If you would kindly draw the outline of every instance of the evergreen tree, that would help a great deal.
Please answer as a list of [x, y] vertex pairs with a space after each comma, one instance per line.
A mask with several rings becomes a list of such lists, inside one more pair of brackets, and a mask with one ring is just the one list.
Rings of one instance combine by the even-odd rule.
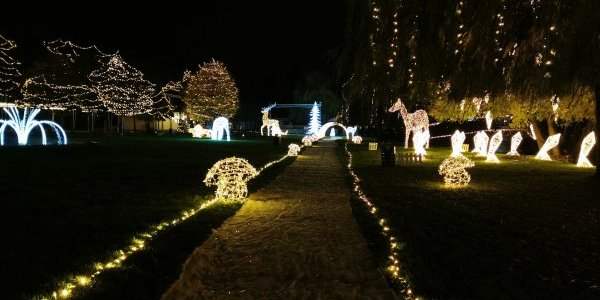
[[309, 128], [307, 133], [308, 135], [312, 135], [317, 133], [321, 126], [321, 121], [320, 110], [318, 104], [315, 102], [310, 112], [310, 119]]

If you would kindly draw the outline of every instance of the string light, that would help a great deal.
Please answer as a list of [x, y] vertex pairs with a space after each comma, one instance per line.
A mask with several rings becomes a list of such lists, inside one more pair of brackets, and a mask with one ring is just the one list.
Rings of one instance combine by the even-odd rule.
[[299, 145], [292, 143], [288, 145], [288, 155], [291, 156], [297, 156], [299, 153], [301, 149]]
[[[501, 7], [495, 18], [496, 29], [494, 33], [494, 40], [496, 48], [496, 56], [494, 62], [498, 68], [502, 66], [501, 60], [503, 56], [504, 48], [504, 42], [503, 44], [505, 23], [504, 16], [507, 9], [506, 0], [501, 0]], [[504, 68], [502, 68], [502, 73], [504, 73]]]
[[456, 33], [456, 48], [454, 52], [455, 55], [458, 55], [461, 51], [461, 49], [465, 47], [466, 32], [463, 14], [464, 16], [464, 1], [458, 1], [455, 12], [458, 22]]
[[348, 132], [343, 124], [336, 122], [329, 122], [327, 123], [322, 125], [318, 131], [316, 135], [319, 139], [324, 138], [326, 134], [327, 130], [335, 126], [342, 128], [346, 137], [349, 141], [349, 138], [350, 140]]
[[399, 285], [400, 289], [399, 289], [404, 299], [418, 299], [413, 293], [406, 275], [405, 275], [400, 266], [400, 260], [398, 252], [400, 248], [399, 240], [395, 237], [393, 231], [388, 225], [387, 219], [381, 216], [381, 212], [367, 196], [361, 188], [360, 183], [361, 181], [352, 166], [352, 153], [349, 151], [347, 143], [345, 149], [348, 161], [347, 166], [348, 171], [352, 179], [353, 190], [359, 199], [366, 207], [371, 216], [376, 219], [380, 229], [381, 234], [386, 238], [386, 247], [388, 251], [388, 260], [386, 270], [389, 277], [393, 281]]
[[548, 155], [548, 151], [557, 146], [558, 146], [560, 140], [561, 134], [559, 134], [561, 133], [555, 134], [548, 137], [542, 147], [539, 151], [535, 158], [541, 160], [545, 160], [550, 161], [552, 160], [550, 156]]
[[454, 134], [451, 137], [451, 142], [452, 150], [451, 157], [455, 157], [463, 155], [462, 154], [462, 146], [466, 138], [465, 133], [458, 130], [456, 130]]
[[276, 106], [276, 104], [273, 104], [266, 107], [261, 110], [262, 116], [262, 125], [260, 129], [261, 135], [262, 137], [263, 135], [263, 128], [267, 128], [267, 136], [271, 136], [272, 134], [271, 132], [273, 127], [275, 127], [279, 128], [279, 121], [275, 119], [270, 119], [269, 116], [269, 112], [272, 108]]
[[15, 42], [7, 39], [4, 36], [0, 35], [0, 100], [11, 99], [17, 96], [20, 87], [19, 81], [22, 75], [19, 69], [20, 63], [9, 55], [8, 52], [14, 50], [17, 46]]
[[48, 83], [44, 75], [29, 78], [25, 81], [22, 87], [22, 93], [24, 98], [24, 102], [30, 105], [33, 105], [39, 108], [54, 110], [62, 110], [78, 108], [85, 112], [95, 111], [99, 110], [103, 107], [103, 103], [99, 100], [95, 90], [86, 85], [60, 85]]
[[503, 140], [503, 137], [502, 130], [498, 130], [492, 137], [490, 140], [486, 159], [487, 162], [499, 162], [499, 161], [496, 155], [496, 152], [500, 146]]
[[466, 168], [470, 168], [476, 166], [473, 162], [464, 156], [460, 155], [455, 157], [450, 156], [443, 161], [438, 168], [438, 173], [443, 177], [445, 185], [451, 187], [463, 187], [467, 185], [471, 180], [471, 176], [466, 170]]
[[[418, 131], [426, 131], [428, 137], [429, 135], [429, 119], [426, 110], [418, 110], [409, 114], [405, 106], [402, 102], [400, 98], [396, 99], [398, 100], [387, 111], [392, 113], [399, 111], [399, 116], [401, 115], [403, 119], [405, 127], [405, 149], [409, 148], [408, 147], [408, 143], [411, 130], [414, 133]], [[429, 136], [426, 145], [429, 147]]]
[[511, 139], [511, 143], [510, 150], [506, 155], [511, 156], [518, 156], [520, 155], [518, 151], [519, 150], [517, 150], [523, 139], [521, 132], [517, 132], [517, 133], [513, 135]]
[[595, 133], [592, 131], [586, 135], [582, 142], [580, 151], [577, 163], [577, 167], [594, 167], [594, 165], [589, 161], [588, 156], [590, 152], [594, 146], [596, 142], [596, 140]]
[[213, 122], [212, 128], [211, 131], [211, 139], [214, 140], [223, 140], [225, 133], [226, 135], [227, 141], [230, 141], [230, 135], [229, 122], [227, 118], [223, 117], [217, 117]]
[[257, 170], [245, 159], [234, 157], [229, 157], [215, 163], [208, 171], [204, 180], [205, 186], [216, 186], [215, 198], [220, 199], [233, 199], [237, 200], [246, 198], [248, 193], [247, 184], [248, 181], [257, 175]]
[[550, 101], [550, 102], [552, 106], [552, 110], [554, 115], [554, 121], [556, 122], [558, 119], [558, 111], [560, 102], [560, 98], [555, 94], [556, 95], [553, 95]]
[[14, 107], [4, 107], [3, 109], [6, 114], [9, 115], [10, 120], [0, 120], [0, 145], [4, 146], [4, 136], [6, 128], [9, 127], [13, 129], [17, 136], [18, 144], [21, 145], [27, 145], [30, 133], [34, 128], [39, 128], [42, 139], [42, 145], [47, 145], [47, 136], [44, 127], [45, 125], [51, 127], [54, 131], [58, 140], [58, 144], [67, 145], [67, 135], [60, 125], [54, 122], [45, 120], [39, 121], [35, 120], [35, 118], [39, 113], [41, 109], [33, 109], [25, 108], [22, 116], [17, 108], [13, 106]]

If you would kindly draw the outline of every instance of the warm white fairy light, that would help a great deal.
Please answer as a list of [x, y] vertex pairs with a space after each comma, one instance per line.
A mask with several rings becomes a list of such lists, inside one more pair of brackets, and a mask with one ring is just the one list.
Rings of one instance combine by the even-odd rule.
[[[320, 139], [325, 137], [326, 133], [330, 128], [334, 127], [338, 127], [342, 128], [347, 139], [350, 139], [348, 132], [343, 124], [335, 122], [329, 122], [327, 123], [326, 123], [321, 126], [316, 134], [316, 136]], [[335, 132], [333, 130], [335, 129], [332, 129], [331, 133], [330, 131], [330, 137], [332, 132], [333, 132], [333, 136], [335, 136]]]
[[510, 151], [505, 155], [509, 156], [519, 156], [518, 148], [521, 143], [523, 139], [521, 132], [518, 132], [512, 136], [511, 141]]
[[387, 219], [381, 216], [381, 212], [367, 196], [360, 187], [360, 179], [352, 167], [352, 153], [349, 151], [347, 143], [345, 146], [346, 153], [348, 160], [347, 168], [352, 179], [353, 189], [360, 201], [366, 206], [367, 210], [378, 222], [381, 234], [387, 239], [388, 261], [386, 270], [389, 277], [400, 286], [400, 291], [404, 299], [419, 299], [413, 293], [407, 276], [400, 266], [400, 258], [398, 252], [400, 248], [400, 242], [394, 235], [393, 230], [389, 227]]
[[226, 140], [230, 142], [230, 135], [229, 122], [227, 118], [223, 117], [217, 117], [213, 122], [211, 132], [211, 139], [214, 140], [223, 140], [223, 139], [226, 134]]
[[67, 145], [67, 135], [60, 125], [54, 122], [45, 120], [39, 121], [34, 119], [39, 113], [41, 109], [33, 109], [25, 108], [22, 116], [17, 108], [13, 106], [14, 107], [4, 107], [3, 110], [9, 116], [10, 120], [0, 120], [0, 145], [4, 145], [4, 137], [7, 128], [11, 128], [17, 136], [18, 145], [27, 145], [31, 131], [37, 128], [40, 130], [42, 139], [42, 145], [47, 145], [47, 137], [44, 126], [48, 126], [52, 128], [58, 139], [58, 144]]
[[[405, 128], [405, 148], [408, 148], [408, 143], [411, 131], [414, 133], [418, 131], [427, 131], [427, 137], [429, 134], [429, 119], [426, 110], [418, 110], [409, 114], [405, 106], [399, 97], [396, 102], [387, 110], [390, 112], [399, 112], [399, 116], [402, 116], [404, 122]], [[429, 142], [429, 137], [426, 144], [428, 148]]]
[[451, 156], [454, 157], [461, 156], [462, 154], [462, 146], [466, 138], [465, 133], [458, 130], [457, 129], [451, 137], [451, 141], [452, 151]]
[[438, 168], [438, 173], [443, 176], [444, 181], [445, 185], [452, 187], [461, 187], [466, 186], [470, 182], [471, 178], [470, 174], [466, 170], [466, 168], [470, 168], [476, 166], [473, 162], [466, 157], [461, 155], [456, 157], [448, 157], [443, 161]]
[[6, 99], [11, 99], [17, 96], [20, 84], [21, 72], [19, 71], [20, 63], [8, 54], [10, 51], [14, 50], [17, 46], [15, 42], [7, 39], [4, 36], [0, 35], [0, 102], [2, 102]]
[[481, 108], [482, 102], [483, 104], [483, 99], [478, 97], [474, 97], [472, 100], [472, 102], [474, 105], [476, 109], [476, 112], [479, 113]]
[[272, 136], [272, 135], [271, 131], [273, 127], [279, 127], [279, 121], [275, 119], [270, 119], [269, 117], [269, 113], [272, 108], [276, 106], [276, 104], [273, 104], [266, 107], [265, 107], [261, 110], [262, 116], [262, 125], [260, 128], [261, 136], [264, 135], [262, 130], [266, 128], [267, 132], [267, 136]]
[[[494, 40], [496, 48], [496, 56], [494, 62], [498, 68], [502, 68], [501, 58], [503, 58], [505, 42], [504, 40], [505, 34], [505, 23], [504, 16], [507, 10], [507, 5], [505, 0], [501, 0], [501, 7], [495, 17], [495, 21], [496, 29], [494, 33]], [[504, 72], [503, 68], [501, 72]]]
[[96, 111], [102, 109], [103, 103], [98, 98], [96, 91], [88, 85], [59, 85], [48, 83], [45, 77], [42, 75], [29, 78], [25, 81], [21, 89], [25, 103], [40, 108], [54, 110], [62, 110], [78, 108], [85, 112]]
[[194, 126], [195, 127], [189, 129], [188, 132], [191, 133], [192, 133], [192, 137], [196, 138], [211, 137], [211, 132], [213, 132], [209, 129], [204, 129], [201, 124], [198, 124]]
[[552, 160], [550, 156], [548, 155], [548, 151], [557, 146], [558, 146], [560, 140], [561, 134], [560, 133], [556, 134], [555, 134], [548, 137], [542, 147], [539, 151], [535, 158], [541, 160], [545, 160], [550, 161]]
[[596, 142], [596, 140], [595, 133], [592, 131], [586, 135], [582, 142], [577, 164], [578, 167], [594, 167], [594, 165], [589, 161], [588, 156], [590, 152], [594, 146]]
[[305, 136], [302, 138], [302, 142], [304, 146], [312, 146], [313, 138], [310, 136]]
[[493, 117], [491, 111], [487, 111], [486, 116], [485, 114], [486, 125], [488, 130], [491, 130], [493, 121]]
[[473, 140], [474, 144], [474, 148], [472, 152], [476, 152], [479, 156], [487, 156], [487, 149], [489, 141], [489, 138], [487, 134], [482, 130], [483, 131], [479, 131], [474, 135]]
[[503, 140], [503, 137], [502, 130], [498, 130], [491, 138], [489, 143], [486, 160], [488, 162], [499, 162], [498, 157], [497, 159], [496, 153], [501, 144]]
[[297, 156], [299, 153], [301, 149], [299, 145], [292, 143], [288, 145], [288, 155], [291, 156]]
[[288, 130], [284, 131], [283, 132], [279, 126], [280, 125], [275, 125], [277, 126], [273, 126], [271, 130], [271, 134], [272, 136], [276, 136], [280, 137], [288, 134]]
[[208, 186], [216, 186], [215, 197], [219, 199], [234, 199], [236, 200], [246, 198], [248, 193], [247, 184], [248, 181], [257, 175], [257, 170], [245, 159], [234, 157], [230, 157], [219, 161], [212, 166], [208, 171], [204, 180], [204, 183]]
[[413, 133], [413, 139], [414, 153], [417, 155], [425, 156], [426, 152], [425, 148], [427, 143], [428, 143], [430, 137], [429, 135], [429, 131], [422, 131], [418, 130]]
[[560, 99], [557, 95], [553, 95], [550, 101], [550, 104], [551, 102], [555, 122], [558, 121], [558, 113], [560, 101]]
[[363, 140], [361, 136], [355, 135], [357, 136], [353, 136], [352, 138], [352, 142], [355, 144], [361, 144]]

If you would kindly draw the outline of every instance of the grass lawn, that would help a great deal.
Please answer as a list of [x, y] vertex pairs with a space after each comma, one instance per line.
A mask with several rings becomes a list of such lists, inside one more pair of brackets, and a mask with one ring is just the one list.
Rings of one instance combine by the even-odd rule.
[[[2, 169], [0, 175], [0, 193], [4, 206], [1, 230], [3, 242], [0, 252], [2, 263], [0, 274], [4, 280], [3, 299], [27, 298], [41, 291], [53, 289], [55, 281], [77, 272], [89, 264], [110, 256], [112, 250], [128, 244], [133, 234], [147, 230], [152, 225], [173, 217], [183, 210], [195, 206], [209, 198], [212, 192], [202, 182], [207, 169], [219, 159], [233, 155], [246, 158], [257, 168], [287, 153], [287, 143], [275, 147], [269, 139], [247, 139], [228, 143], [167, 136], [161, 137], [120, 137], [96, 139], [94, 143], [72, 139], [71, 145], [63, 147], [1, 147]], [[155, 247], [170, 250], [159, 252], [166, 258], [173, 254], [166, 244], [170, 238], [173, 248], [187, 251], [200, 244], [210, 231], [236, 210], [240, 205], [218, 205], [199, 214], [182, 225], [166, 232], [167, 237], [158, 237]], [[189, 236], [198, 230], [196, 239], [177, 243], [175, 236]], [[174, 278], [162, 278], [169, 284]], [[132, 261], [144, 261], [133, 256]], [[185, 257], [176, 265], [181, 266]]]
[[[528, 158], [511, 159], [499, 154], [500, 164], [487, 163], [471, 154], [466, 155], [476, 162], [476, 166], [468, 170], [473, 180], [468, 187], [460, 189], [445, 188], [436, 168], [450, 153], [450, 149], [429, 148], [427, 160], [421, 165], [381, 167], [379, 151], [368, 151], [367, 145], [352, 145], [353, 166], [361, 178], [364, 190], [390, 222], [396, 236], [403, 242], [402, 265], [409, 274], [417, 295], [437, 299], [575, 299], [600, 297], [600, 196], [600, 180], [593, 178], [593, 170], [576, 168], [572, 164], [538, 161]], [[383, 246], [378, 246], [375, 226], [363, 226], [376, 251], [383, 253]], [[364, 217], [358, 216], [359, 222], [364, 223]]]

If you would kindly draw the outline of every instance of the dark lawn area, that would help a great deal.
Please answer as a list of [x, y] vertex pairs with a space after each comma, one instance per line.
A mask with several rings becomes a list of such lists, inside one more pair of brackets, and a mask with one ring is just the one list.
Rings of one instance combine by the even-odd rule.
[[[89, 264], [111, 256], [113, 250], [128, 244], [134, 234], [147, 230], [150, 226], [178, 215], [182, 210], [196, 206], [210, 197], [212, 191], [206, 188], [202, 181], [208, 168], [219, 159], [230, 156], [245, 157], [257, 168], [272, 160], [279, 158], [287, 152], [287, 142], [275, 147], [270, 139], [250, 139], [228, 142], [217, 142], [180, 137], [117, 137], [93, 139], [94, 143], [74, 138], [69, 146], [29, 147], [0, 147], [2, 170], [0, 174], [0, 192], [5, 210], [1, 228], [3, 243], [0, 252], [2, 263], [0, 274], [5, 280], [3, 298], [10, 299], [26, 298], [41, 291], [53, 289], [56, 281], [90, 266]], [[190, 222], [205, 222], [207, 228], [214, 228], [239, 207], [235, 205], [221, 205], [193, 217]], [[210, 233], [208, 229], [198, 237], [203, 238]], [[201, 217], [215, 211], [214, 216]], [[192, 242], [199, 246], [202, 240]]]
[[[471, 154], [466, 155], [477, 163], [474, 168], [468, 169], [472, 176], [471, 185], [461, 189], [445, 188], [437, 171], [438, 164], [451, 153], [449, 149], [429, 149], [427, 160], [421, 165], [381, 167], [378, 151], [368, 151], [367, 145], [353, 145], [354, 167], [361, 178], [364, 190], [389, 220], [396, 236], [405, 243], [402, 252], [403, 266], [410, 275], [416, 294], [427, 298], [448, 299], [600, 299], [600, 181], [592, 176], [594, 170], [577, 168], [572, 164], [539, 161], [523, 157], [511, 160], [500, 154], [500, 164], [487, 163]], [[366, 226], [370, 241], [377, 241], [376, 232]], [[376, 251], [383, 253], [383, 246], [375, 246]]]

